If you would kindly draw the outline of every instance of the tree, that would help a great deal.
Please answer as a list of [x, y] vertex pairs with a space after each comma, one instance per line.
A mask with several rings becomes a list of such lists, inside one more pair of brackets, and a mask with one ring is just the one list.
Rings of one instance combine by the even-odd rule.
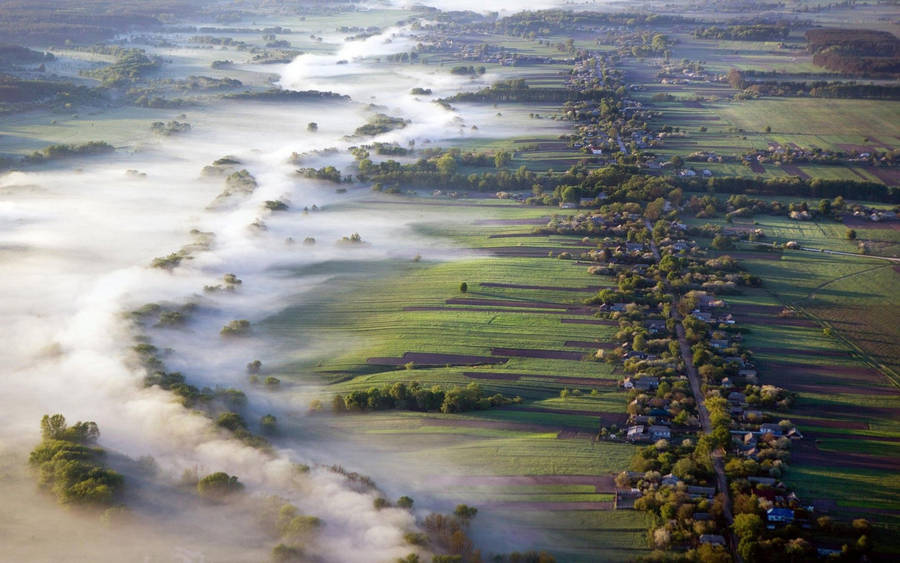
[[737, 549], [738, 554], [742, 557], [745, 562], [751, 563], [757, 560], [757, 555], [759, 551], [759, 545], [756, 539], [752, 537], [749, 537], [740, 539]]
[[282, 543], [275, 546], [272, 550], [272, 560], [277, 563], [300, 562], [304, 560], [302, 551], [299, 549]]
[[211, 498], [221, 498], [241, 490], [244, 486], [238, 480], [238, 476], [231, 476], [224, 472], [216, 472], [201, 479], [197, 484], [197, 490], [200, 495]]
[[455, 507], [454, 514], [458, 519], [466, 523], [470, 521], [477, 515], [478, 509], [464, 504], [460, 504]]
[[729, 563], [732, 561], [732, 557], [723, 546], [708, 544], [701, 544], [696, 551], [696, 561], [700, 561], [704, 563]]
[[632, 347], [635, 351], [642, 352], [647, 352], [647, 345], [646, 338], [643, 333], [636, 333], [633, 339]]
[[564, 202], [571, 203], [578, 203], [581, 198], [581, 189], [576, 186], [566, 186], [562, 191], [562, 198]]
[[312, 132], [317, 132], [318, 130], [318, 124], [315, 122], [309, 122], [307, 126], [307, 131]]
[[855, 240], [857, 237], [857, 232], [853, 229], [848, 229], [846, 232], [846, 238], [850, 240]]
[[36, 471], [39, 486], [53, 492], [61, 504], [84, 504], [109, 505], [117, 498], [124, 482], [123, 476], [103, 466], [104, 450], [85, 444], [95, 441], [100, 434], [94, 422], [78, 422], [72, 427], [67, 427], [64, 416], [58, 414], [53, 416], [45, 415], [40, 423], [44, 439], [30, 452], [29, 463]]
[[732, 528], [737, 536], [742, 540], [755, 538], [759, 535], [763, 528], [763, 521], [759, 515], [751, 513], [736, 514]]
[[861, 518], [852, 520], [852, 527], [857, 533], [864, 534], [868, 533], [871, 529], [871, 524], [867, 519]]
[[673, 155], [670, 160], [671, 165], [676, 168], [681, 168], [684, 164], [684, 160], [678, 155]]
[[468, 289], [467, 282], [461, 282], [459, 287], [459, 291], [462, 293], [466, 293]]
[[234, 432], [240, 429], [246, 429], [246, 423], [242, 417], [238, 413], [232, 412], [227, 412], [220, 414], [216, 420], [217, 425], [230, 431]]
[[651, 221], [657, 221], [662, 215], [665, 205], [665, 200], [661, 197], [647, 204], [644, 212], [644, 216]]
[[69, 428], [64, 416], [60, 414], [44, 415], [41, 421], [41, 431], [43, 440], [63, 440], [77, 443], [86, 444], [96, 442], [100, 434], [98, 426], [94, 422], [90, 421], [85, 422], [79, 421]]
[[408, 496], [402, 496], [397, 500], [396, 505], [401, 508], [411, 509], [414, 503], [414, 500]]
[[711, 244], [712, 248], [719, 250], [727, 250], [735, 247], [732, 240], [730, 237], [722, 235], [716, 235]]
[[450, 153], [446, 153], [436, 161], [436, 165], [438, 172], [443, 176], [452, 176], [457, 171], [457, 162], [454, 156]]
[[274, 415], [266, 414], [261, 417], [260, 421], [260, 425], [263, 432], [268, 434], [272, 434], [276, 432], [277, 428], [277, 419]]
[[53, 439], [57, 440], [62, 439], [67, 427], [66, 421], [64, 416], [60, 414], [55, 414], [53, 415], [44, 415], [41, 421], [41, 430], [42, 438], [46, 440]]
[[500, 169], [506, 167], [510, 163], [512, 159], [512, 155], [507, 151], [498, 151], [495, 156], [495, 168]]

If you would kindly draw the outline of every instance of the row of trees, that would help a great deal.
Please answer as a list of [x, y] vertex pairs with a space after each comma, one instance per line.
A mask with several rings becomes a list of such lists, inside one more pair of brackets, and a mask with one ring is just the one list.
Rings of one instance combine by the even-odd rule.
[[786, 39], [790, 33], [790, 29], [787, 25], [753, 24], [751, 25], [713, 26], [698, 28], [694, 33], [695, 37], [703, 39], [733, 40], [746, 41], [780, 41]]
[[900, 203], [900, 188], [873, 182], [849, 180], [834, 180], [817, 178], [811, 179], [803, 179], [796, 177], [774, 178], [768, 179], [736, 177], [715, 177], [706, 179], [695, 177], [678, 177], [670, 180], [687, 191], [698, 192], [715, 192], [731, 194], [750, 194], [774, 196], [797, 196], [819, 198], [834, 198], [838, 196], [858, 200], [874, 201], [888, 203]]
[[731, 87], [759, 96], [800, 97], [840, 98], [859, 99], [882, 99], [893, 100], [900, 99], [900, 86], [889, 84], [868, 84], [851, 81], [796, 81], [762, 80], [756, 79], [777, 75], [773, 73], [761, 73], [757, 71], [740, 71], [736, 69], [731, 69], [726, 77]]
[[900, 41], [891, 32], [859, 29], [831, 29], [812, 29], [806, 32], [809, 50], [813, 55], [814, 64], [839, 72], [854, 74], [877, 75], [896, 75], [900, 70]]
[[521, 401], [521, 398], [509, 399], [498, 393], [488, 397], [478, 383], [471, 383], [465, 387], [455, 386], [445, 390], [437, 385], [427, 389], [422, 388], [418, 382], [407, 383], [399, 382], [389, 385], [351, 392], [345, 395], [335, 395], [332, 399], [332, 409], [335, 413], [362, 412], [369, 410], [384, 410], [397, 409], [417, 411], [439, 411], [443, 413], [453, 413], [487, 409]]

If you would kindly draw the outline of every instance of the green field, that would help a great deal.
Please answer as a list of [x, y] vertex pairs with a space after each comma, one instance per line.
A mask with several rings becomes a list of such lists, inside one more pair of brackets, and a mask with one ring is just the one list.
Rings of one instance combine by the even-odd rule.
[[[564, 347], [566, 340], [609, 341], [614, 327], [560, 323], [561, 315], [536, 313], [532, 310], [474, 311], [458, 304], [442, 311], [403, 311], [410, 306], [444, 306], [447, 299], [461, 297], [459, 282], [469, 283], [465, 298], [576, 305], [592, 293], [553, 290], [612, 284], [612, 279], [588, 275], [586, 267], [555, 258], [476, 256], [449, 261], [394, 262], [377, 272], [359, 276], [346, 267], [322, 295], [304, 295], [303, 303], [267, 320], [264, 331], [286, 341], [338, 340], [353, 344], [281, 367], [278, 374], [283, 382], [307, 382], [309, 368], [332, 383], [317, 395], [328, 405], [330, 395], [401, 381], [419, 381], [423, 386], [480, 383], [488, 392], [522, 397], [524, 410], [514, 406], [452, 415], [393, 411], [340, 416], [321, 415], [322, 434], [334, 434], [384, 452], [411, 467], [443, 467], [442, 476], [501, 476], [590, 475], [606, 478], [627, 467], [633, 446], [591, 441], [600, 424], [597, 414], [622, 415], [626, 396], [615, 388], [611, 365], [593, 361], [513, 357], [503, 366], [392, 368], [365, 364], [368, 357], [399, 356], [408, 351], [491, 356], [491, 347], [576, 351], [589, 355], [595, 350]], [[611, 560], [627, 559], [646, 546], [644, 516], [630, 511], [586, 510], [533, 511], [530, 526], [552, 531], [541, 546], [567, 561], [590, 561], [596, 552]], [[562, 249], [579, 243], [581, 237], [487, 238], [491, 234], [530, 232], [532, 225], [476, 225], [477, 220], [500, 217], [505, 219], [543, 217], [560, 210], [477, 205], [446, 209], [453, 221], [420, 224], [416, 229], [418, 235], [448, 238], [458, 246], [482, 252], [501, 246], [531, 245]], [[598, 491], [574, 484], [485, 487], [463, 483], [429, 491], [439, 498], [464, 499], [491, 513], [522, 503], [514, 512], [517, 519], [539, 503], [612, 503], [611, 490]], [[472, 379], [462, 374], [469, 371], [519, 375], [518, 380]], [[548, 289], [481, 287], [481, 282], [544, 286]], [[556, 376], [581, 378], [585, 383], [572, 386], [552, 380]], [[559, 392], [564, 388], [581, 389], [584, 395], [560, 399]], [[593, 513], [604, 522], [602, 530], [593, 530]], [[559, 519], [571, 520], [568, 528], [559, 529]]]

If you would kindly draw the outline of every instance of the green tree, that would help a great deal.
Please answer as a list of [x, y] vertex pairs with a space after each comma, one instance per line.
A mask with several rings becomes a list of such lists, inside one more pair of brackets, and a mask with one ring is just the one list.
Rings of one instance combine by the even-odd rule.
[[494, 161], [495, 163], [495, 167], [498, 169], [504, 168], [509, 165], [512, 159], [512, 155], [507, 151], [500, 151], [496, 153]]
[[459, 291], [462, 293], [466, 293], [468, 291], [468, 287], [467, 282], [461, 282], [459, 287]]
[[732, 528], [736, 535], [742, 540], [746, 538], [757, 538], [764, 527], [762, 519], [759, 515], [750, 513], [736, 514]]
[[237, 476], [231, 476], [224, 472], [217, 472], [206, 476], [197, 483], [197, 492], [202, 496], [210, 498], [221, 498], [239, 491], [243, 489], [243, 484], [240, 483]]
[[726, 250], [734, 248], [733, 240], [730, 237], [722, 235], [716, 235], [712, 241], [711, 245], [713, 249], [720, 250]]
[[437, 160], [436, 165], [438, 171], [440, 175], [447, 177], [451, 176], [456, 173], [457, 167], [457, 162], [455, 157], [451, 153], [446, 153]]
[[460, 504], [455, 507], [454, 514], [458, 519], [466, 523], [470, 521], [477, 515], [478, 509], [464, 504]]
[[571, 203], [578, 203], [581, 198], [581, 189], [576, 186], [567, 186], [562, 192], [562, 198], [564, 202]]

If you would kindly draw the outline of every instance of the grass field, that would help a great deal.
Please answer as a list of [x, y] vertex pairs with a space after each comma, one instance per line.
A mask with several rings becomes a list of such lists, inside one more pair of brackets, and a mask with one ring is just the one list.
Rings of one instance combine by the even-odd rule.
[[[567, 340], [608, 342], [614, 327], [560, 323], [560, 314], [548, 314], [525, 306], [517, 310], [479, 311], [468, 305], [447, 305], [445, 300], [461, 298], [460, 282], [467, 281], [466, 299], [577, 306], [591, 291], [564, 291], [611, 283], [611, 279], [587, 274], [585, 266], [549, 257], [490, 256], [498, 246], [517, 248], [516, 238], [488, 238], [492, 234], [530, 232], [531, 225], [477, 224], [485, 219], [522, 220], [545, 217], [557, 210], [516, 207], [486, 207], [495, 203], [489, 200], [473, 207], [446, 209], [451, 216], [466, 215], [469, 221], [419, 225], [417, 235], [448, 238], [455, 244], [487, 255], [447, 261], [395, 262], [373, 274], [359, 275], [346, 268], [322, 295], [305, 295], [304, 302], [266, 321], [264, 330], [284, 340], [315, 343], [316, 338], [341, 339], [349, 345], [283, 367], [277, 375], [284, 381], [307, 382], [309, 368], [331, 383], [320, 396], [328, 405], [328, 395], [401, 381], [419, 381], [423, 386], [480, 383], [486, 390], [524, 398], [521, 406], [451, 415], [395, 411], [320, 418], [324, 431], [360, 442], [360, 447], [377, 447], [408, 467], [425, 468], [420, 480], [455, 477], [459, 479], [449, 484], [439, 480], [425, 491], [438, 499], [463, 499], [503, 519], [528, 517], [527, 527], [545, 530], [539, 545], [567, 561], [591, 561], [600, 553], [608, 560], [624, 560], [646, 548], [644, 516], [629, 511], [611, 511], [611, 475], [627, 468], [633, 446], [591, 441], [604, 415], [622, 418], [626, 397], [616, 389], [610, 365], [592, 361], [513, 357], [500, 366], [415, 367], [407, 369], [366, 364], [367, 357], [395, 357], [411, 352], [490, 356], [493, 347], [591, 353], [595, 350], [564, 347]], [[518, 238], [526, 244], [561, 249], [577, 244], [581, 237]], [[525, 485], [494, 483], [488, 486], [465, 481], [475, 476], [509, 479], [524, 475], [537, 480]], [[601, 490], [579, 484], [580, 476], [594, 476], [605, 483]], [[476, 379], [466, 373], [513, 374], [516, 379]], [[573, 482], [548, 484], [539, 481], [546, 476], [572, 476]], [[559, 394], [565, 388], [581, 389], [585, 395], [560, 399]], [[485, 286], [480, 284], [519, 284], [539, 289]], [[403, 310], [408, 307], [449, 307], [438, 311]], [[578, 378], [578, 384], [567, 384], [565, 378]]]
[[[895, 492], [900, 433], [900, 390], [887, 376], [896, 373], [900, 338], [896, 321], [900, 308], [897, 290], [898, 277], [893, 263], [868, 258], [786, 250], [780, 254], [754, 251], [752, 244], [741, 244], [735, 252], [744, 268], [764, 279], [764, 288], [725, 298], [747, 332], [744, 340], [760, 370], [761, 382], [779, 385], [797, 393], [797, 400], [789, 413], [772, 413], [779, 418], [789, 418], [800, 427], [806, 438], [793, 448], [791, 467], [785, 479], [805, 502], [824, 501], [838, 517], [862, 513], [889, 528], [891, 536], [897, 530], [900, 499]], [[799, 222], [783, 217], [762, 215], [735, 221], [764, 230], [767, 242], [797, 241], [803, 246], [855, 253], [857, 243], [846, 239], [847, 226], [831, 220]], [[897, 231], [886, 229], [860, 229], [857, 234], [879, 250], [878, 254], [897, 255]], [[812, 316], [812, 320], [781, 320], [776, 313], [785, 306]], [[713, 223], [730, 226], [718, 219], [684, 219], [689, 224]], [[836, 334], [825, 335], [822, 326], [830, 326]], [[771, 313], [759, 313], [760, 307], [768, 307]]]

